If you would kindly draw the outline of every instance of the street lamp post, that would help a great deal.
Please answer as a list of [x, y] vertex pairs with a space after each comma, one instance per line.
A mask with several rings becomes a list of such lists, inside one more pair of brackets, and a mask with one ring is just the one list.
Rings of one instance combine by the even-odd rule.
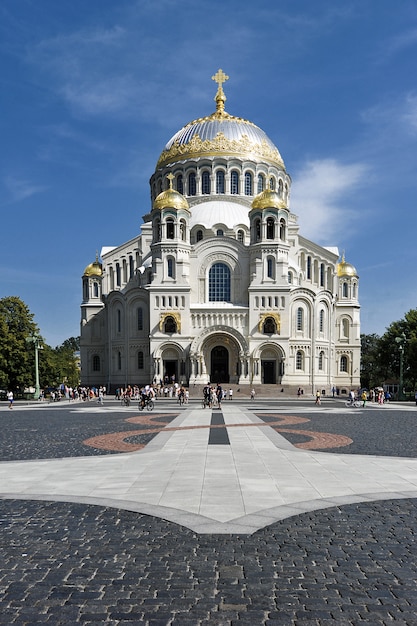
[[39, 400], [40, 394], [39, 370], [39, 359], [38, 352], [42, 349], [40, 335], [34, 334], [26, 339], [28, 343], [33, 343], [35, 351], [35, 391], [34, 398]]
[[395, 338], [396, 343], [397, 341], [398, 346], [400, 359], [399, 380], [399, 391], [398, 398], [400, 402], [404, 399], [403, 394], [403, 368], [404, 346], [406, 341], [406, 337], [404, 333], [402, 333], [401, 336]]

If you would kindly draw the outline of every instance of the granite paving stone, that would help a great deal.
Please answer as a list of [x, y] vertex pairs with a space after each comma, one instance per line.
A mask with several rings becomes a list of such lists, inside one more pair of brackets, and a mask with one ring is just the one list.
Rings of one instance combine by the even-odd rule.
[[[128, 624], [191, 626], [275, 625], [298, 626], [417, 625], [417, 499], [399, 496], [393, 489], [393, 497], [375, 501], [343, 503], [318, 510], [306, 510], [274, 522], [254, 533], [200, 533], [168, 520], [118, 507], [78, 502], [1, 498], [0, 503], [0, 624], [39, 625], [105, 624], [109, 626]], [[121, 452], [91, 448], [82, 442], [92, 436], [139, 429], [140, 425], [125, 421], [136, 413], [115, 407], [114, 413], [71, 409], [64, 406], [8, 413], [1, 410], [0, 458], [4, 461], [25, 461], [65, 457], [122, 456]], [[343, 448], [330, 448], [321, 454], [372, 455], [416, 459], [415, 411], [392, 407], [350, 413], [336, 402], [323, 403], [322, 412], [308, 412], [308, 405], [280, 401], [278, 407], [266, 402], [248, 410], [261, 415], [289, 414], [303, 416], [311, 421], [290, 427], [350, 437], [353, 443]], [[162, 411], [174, 413], [172, 403], [160, 404]], [[230, 441], [240, 439], [244, 448], [249, 435], [236, 438], [234, 430]], [[172, 423], [172, 418], [161, 416], [159, 426]], [[280, 432], [292, 448], [291, 435]], [[240, 423], [236, 413], [234, 429]]]

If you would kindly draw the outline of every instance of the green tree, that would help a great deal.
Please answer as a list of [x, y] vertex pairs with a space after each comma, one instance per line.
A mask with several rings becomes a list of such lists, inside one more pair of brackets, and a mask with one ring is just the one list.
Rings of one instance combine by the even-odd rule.
[[26, 304], [19, 298], [15, 296], [11, 296], [0, 299], [0, 387], [4, 389], [9, 388], [15, 390], [24, 388], [28, 383], [28, 372], [34, 368], [34, 355], [29, 351], [26, 339], [34, 334], [38, 334], [39, 330], [33, 319], [33, 315], [29, 310]]
[[371, 389], [380, 385], [385, 376], [381, 367], [380, 360], [380, 346], [381, 338], [375, 334], [361, 334], [361, 386], [367, 389]]

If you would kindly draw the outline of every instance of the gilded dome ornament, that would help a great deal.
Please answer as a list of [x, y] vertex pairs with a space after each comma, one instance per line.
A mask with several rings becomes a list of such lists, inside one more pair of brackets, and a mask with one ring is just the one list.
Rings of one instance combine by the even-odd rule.
[[169, 181], [169, 189], [161, 192], [156, 198], [153, 204], [153, 208], [161, 210], [165, 208], [184, 209], [189, 211], [189, 206], [187, 201], [185, 197], [177, 191], [173, 189], [173, 179], [175, 178], [171, 172], [167, 177]]
[[358, 277], [358, 275], [355, 267], [349, 263], [346, 262], [345, 257], [345, 253], [343, 252], [341, 261], [337, 265], [337, 276], [340, 277]]
[[98, 276], [96, 277], [101, 277], [103, 273], [102, 265], [99, 260], [98, 256], [98, 252], [96, 252], [96, 257], [95, 261], [87, 266], [84, 271], [83, 276], [89, 277]]
[[257, 195], [254, 199], [252, 203], [252, 209], [263, 210], [269, 208], [284, 209], [288, 209], [287, 205], [284, 199], [280, 196], [278, 192], [270, 189], [266, 189]]
[[248, 120], [231, 115], [224, 110], [224, 106], [226, 99], [222, 85], [229, 77], [221, 69], [211, 78], [219, 85], [215, 97], [216, 111], [208, 116], [196, 119], [190, 122], [174, 135], [166, 145], [158, 161], [156, 170], [174, 162], [204, 157], [223, 157], [228, 156], [266, 162], [285, 170], [285, 166], [279, 151], [263, 130]]

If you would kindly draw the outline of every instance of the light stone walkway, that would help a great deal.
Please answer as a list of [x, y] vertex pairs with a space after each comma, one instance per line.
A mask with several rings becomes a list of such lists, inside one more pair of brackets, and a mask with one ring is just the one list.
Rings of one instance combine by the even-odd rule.
[[18, 499], [75, 502], [117, 507], [152, 515], [177, 523], [200, 533], [231, 533], [250, 534], [276, 521], [305, 512], [345, 504], [387, 499], [417, 497], [417, 459], [312, 452], [297, 449], [248, 410], [231, 403], [224, 403], [222, 410], [231, 445], [208, 445], [210, 428], [192, 428], [210, 424], [212, 411], [189, 407], [168, 426], [179, 429], [158, 434], [142, 451], [115, 455], [30, 461], [0, 462], [0, 497]]

